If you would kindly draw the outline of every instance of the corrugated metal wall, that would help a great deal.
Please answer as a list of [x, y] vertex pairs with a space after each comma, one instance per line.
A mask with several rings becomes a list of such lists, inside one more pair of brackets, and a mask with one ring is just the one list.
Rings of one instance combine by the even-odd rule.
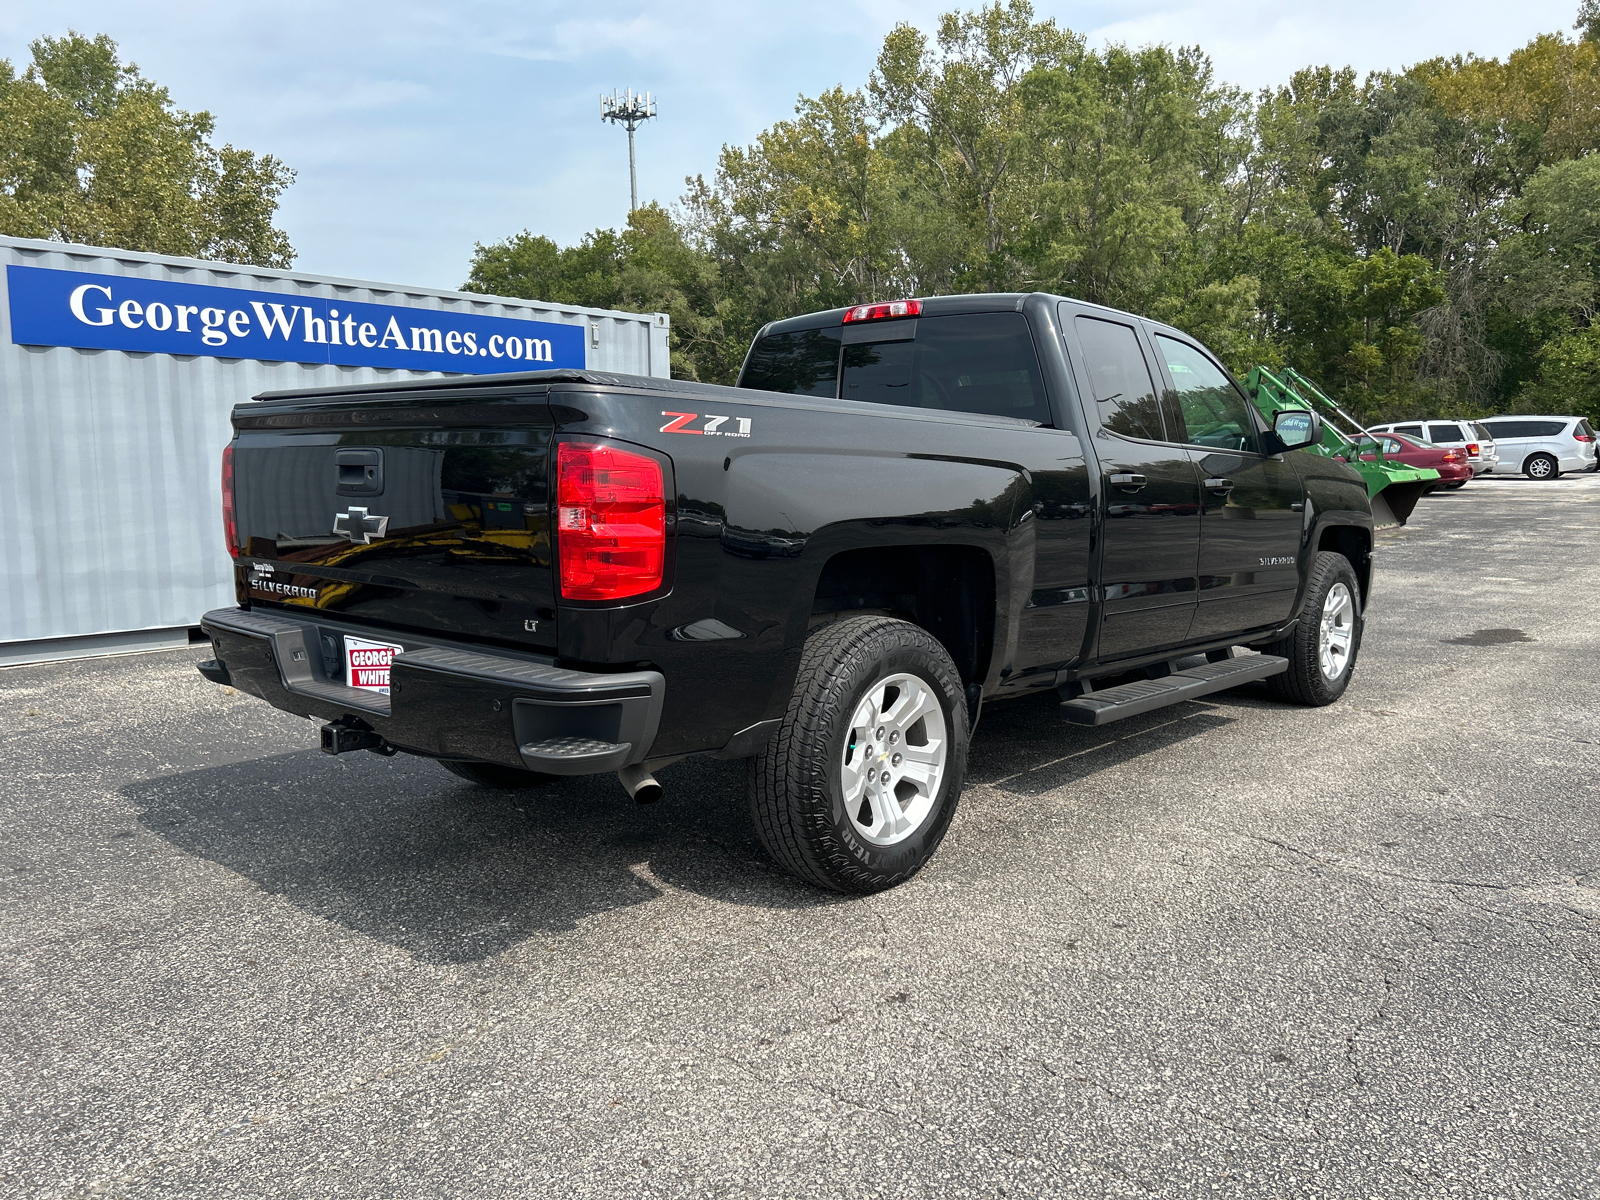
[[[9, 303], [0, 303], [0, 602], [0, 659], [22, 657], [14, 643], [193, 625], [206, 610], [234, 603], [221, 527], [219, 457], [231, 434], [228, 416], [234, 404], [266, 390], [434, 377], [413, 371], [14, 345], [11, 340]], [[587, 364], [591, 369], [668, 376], [667, 317], [594, 311], [60, 244], [0, 238], [0, 268], [9, 263], [328, 297], [586, 325]]]

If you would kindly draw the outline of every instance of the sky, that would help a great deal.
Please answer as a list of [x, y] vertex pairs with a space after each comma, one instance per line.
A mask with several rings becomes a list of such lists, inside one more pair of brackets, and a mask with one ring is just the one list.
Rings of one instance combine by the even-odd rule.
[[[685, 175], [713, 175], [722, 145], [743, 144], [793, 111], [797, 96], [865, 84], [885, 34], [902, 21], [930, 32], [954, 0], [811, 0], [774, 4], [751, 0], [612, 0], [604, 5], [523, 0], [219, 3], [214, 0], [0, 0], [0, 56], [21, 67], [36, 36], [105, 33], [184, 109], [212, 112], [217, 140], [277, 156], [298, 172], [278, 214], [307, 273], [453, 289], [466, 279], [475, 243], [497, 241], [525, 228], [569, 245], [591, 229], [623, 225], [628, 207], [627, 135], [599, 118], [599, 94], [630, 87], [655, 93], [660, 115], [637, 133], [640, 200], [671, 204], [682, 192]], [[1035, 0], [1036, 13], [1085, 34], [1092, 43], [1199, 45], [1211, 56], [1219, 79], [1252, 89], [1283, 83], [1293, 70], [1315, 63], [1379, 71], [1458, 52], [1501, 58], [1541, 33], [1571, 30], [1578, 0], [1308, 3], [1303, 0], [1100, 0], [1090, 4]]]

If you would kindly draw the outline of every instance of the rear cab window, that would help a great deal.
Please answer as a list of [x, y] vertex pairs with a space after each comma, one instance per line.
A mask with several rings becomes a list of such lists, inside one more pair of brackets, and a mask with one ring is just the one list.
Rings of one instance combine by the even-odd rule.
[[774, 334], [759, 340], [752, 349], [739, 386], [798, 395], [836, 396], [842, 328], [829, 328]]
[[920, 317], [916, 320], [883, 322], [881, 328], [854, 325], [848, 344], [842, 327], [774, 334], [758, 340], [740, 380], [740, 386], [882, 404], [1018, 418], [1048, 426], [1052, 423], [1036, 352], [1026, 318], [1014, 311]]

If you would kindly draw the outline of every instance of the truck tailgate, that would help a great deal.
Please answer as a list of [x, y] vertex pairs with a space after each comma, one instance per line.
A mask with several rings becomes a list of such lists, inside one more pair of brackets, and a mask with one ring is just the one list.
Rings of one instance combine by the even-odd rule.
[[425, 402], [362, 398], [252, 406], [234, 414], [233, 483], [241, 596], [251, 607], [321, 612], [359, 623], [482, 639], [515, 648], [550, 651], [556, 644], [548, 485], [551, 414], [543, 394], [499, 400], [430, 398]]

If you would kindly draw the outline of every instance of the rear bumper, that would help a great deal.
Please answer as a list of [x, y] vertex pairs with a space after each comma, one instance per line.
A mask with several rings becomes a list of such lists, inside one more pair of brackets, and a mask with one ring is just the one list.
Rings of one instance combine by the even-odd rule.
[[[201, 623], [216, 650], [216, 661], [201, 664], [201, 674], [261, 698], [279, 709], [324, 721], [354, 720], [400, 750], [435, 757], [479, 760], [560, 775], [601, 773], [646, 760], [659, 724], [666, 684], [659, 671], [637, 670], [610, 674], [576, 671], [556, 666], [551, 660], [355, 626], [311, 615], [303, 616], [225, 608], [205, 614]], [[346, 633], [393, 642], [405, 647], [392, 661], [390, 695], [348, 687], [333, 677], [339, 655], [324, 653]]]

